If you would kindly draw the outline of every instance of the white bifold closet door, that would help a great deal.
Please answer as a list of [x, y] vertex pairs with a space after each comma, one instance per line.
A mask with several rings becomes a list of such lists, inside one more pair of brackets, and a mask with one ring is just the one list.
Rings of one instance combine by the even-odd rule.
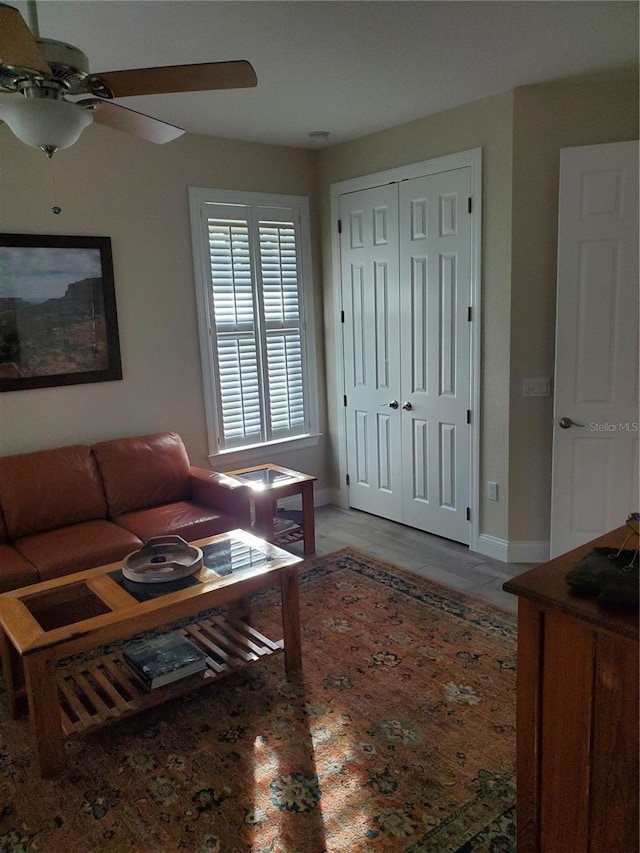
[[340, 199], [344, 353], [349, 497], [350, 506], [468, 544], [470, 430], [469, 423], [471, 369], [469, 307], [471, 303], [471, 261], [470, 168], [461, 168], [342, 195]]

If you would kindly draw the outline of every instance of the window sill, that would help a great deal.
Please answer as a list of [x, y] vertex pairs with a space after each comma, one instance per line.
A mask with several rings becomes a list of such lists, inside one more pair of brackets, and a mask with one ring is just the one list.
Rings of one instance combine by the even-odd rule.
[[271, 453], [275, 455], [289, 451], [302, 450], [317, 446], [322, 434], [307, 434], [295, 438], [265, 443], [242, 448], [236, 448], [208, 456], [209, 464], [213, 469], [222, 464], [226, 467], [237, 467], [266, 461]]

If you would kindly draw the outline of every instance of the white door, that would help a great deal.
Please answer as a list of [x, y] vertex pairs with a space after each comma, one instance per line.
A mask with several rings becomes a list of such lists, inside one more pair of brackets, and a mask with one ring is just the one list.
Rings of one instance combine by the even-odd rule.
[[341, 256], [344, 315], [344, 362], [346, 401], [347, 450], [349, 462], [349, 500], [352, 507], [402, 522], [401, 422], [398, 398], [400, 394], [400, 353], [397, 185], [392, 184], [342, 196], [340, 201], [341, 235]]
[[400, 191], [401, 382], [404, 489], [403, 511], [405, 523], [468, 544], [469, 540], [469, 426], [466, 415], [470, 407], [470, 325], [467, 312], [471, 303], [471, 219], [468, 208], [470, 193], [470, 169], [463, 168], [401, 182]]
[[463, 542], [469, 543], [469, 426], [467, 420], [470, 395], [470, 325], [467, 318], [471, 295], [471, 218], [469, 214], [470, 168], [462, 168], [343, 195], [340, 200], [341, 236], [341, 263], [344, 313], [344, 353], [346, 422], [350, 506]]
[[638, 142], [621, 143], [565, 149], [561, 153], [558, 246], [558, 265], [551, 538], [551, 556], [556, 556], [624, 523], [629, 512], [638, 511], [638, 309]]

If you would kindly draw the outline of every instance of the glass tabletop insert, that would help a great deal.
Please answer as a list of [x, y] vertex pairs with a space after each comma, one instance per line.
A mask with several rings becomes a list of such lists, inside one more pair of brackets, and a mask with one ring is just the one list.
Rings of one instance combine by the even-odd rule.
[[231, 538], [226, 540], [212, 543], [203, 547], [203, 567], [211, 570], [220, 575], [226, 575], [246, 569], [269, 564], [273, 562], [273, 558], [261, 551], [237, 539]]
[[26, 608], [45, 632], [73, 624], [82, 620], [105, 614], [110, 612], [110, 608], [88, 587], [83, 580], [60, 588], [48, 590], [25, 597], [22, 602]]
[[[226, 576], [248, 568], [270, 565], [274, 559], [260, 550], [252, 547], [241, 540], [231, 537], [202, 546], [203, 560], [203, 568], [211, 571], [220, 576]], [[134, 582], [124, 577], [121, 568], [109, 573], [111, 578], [137, 600], [143, 602], [202, 583], [196, 574], [175, 580], [171, 580], [154, 583]]]
[[136, 600], [142, 602], [161, 597], [161, 596], [193, 586], [199, 585], [201, 581], [193, 575], [175, 580], [170, 580], [154, 583], [147, 583], [131, 581], [123, 575], [122, 568], [108, 573], [110, 577]]
[[265, 467], [236, 473], [235, 476], [245, 481], [254, 488], [261, 488], [294, 480], [294, 478], [283, 472]]

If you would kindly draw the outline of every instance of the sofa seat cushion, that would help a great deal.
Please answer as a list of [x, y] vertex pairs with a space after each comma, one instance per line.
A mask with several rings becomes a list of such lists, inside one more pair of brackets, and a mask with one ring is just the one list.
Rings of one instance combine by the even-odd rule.
[[112, 518], [141, 509], [189, 499], [189, 462], [187, 452], [180, 436], [175, 433], [161, 433], [151, 435], [119, 439], [93, 444], [92, 450], [101, 474], [109, 511], [108, 515]]
[[0, 593], [15, 589], [35, 583], [39, 581], [38, 574], [34, 566], [12, 547], [1, 542], [0, 547]]
[[218, 510], [185, 501], [181, 501], [121, 515], [113, 519], [115, 523], [130, 531], [144, 541], [156, 536], [179, 535], [188, 542], [223, 532], [236, 527], [233, 517]]
[[132, 533], [113, 523], [105, 520], [97, 520], [82, 523], [22, 538], [14, 543], [16, 549], [36, 567], [40, 580], [44, 580], [121, 560], [128, 554], [138, 549], [142, 544], [141, 540]]

